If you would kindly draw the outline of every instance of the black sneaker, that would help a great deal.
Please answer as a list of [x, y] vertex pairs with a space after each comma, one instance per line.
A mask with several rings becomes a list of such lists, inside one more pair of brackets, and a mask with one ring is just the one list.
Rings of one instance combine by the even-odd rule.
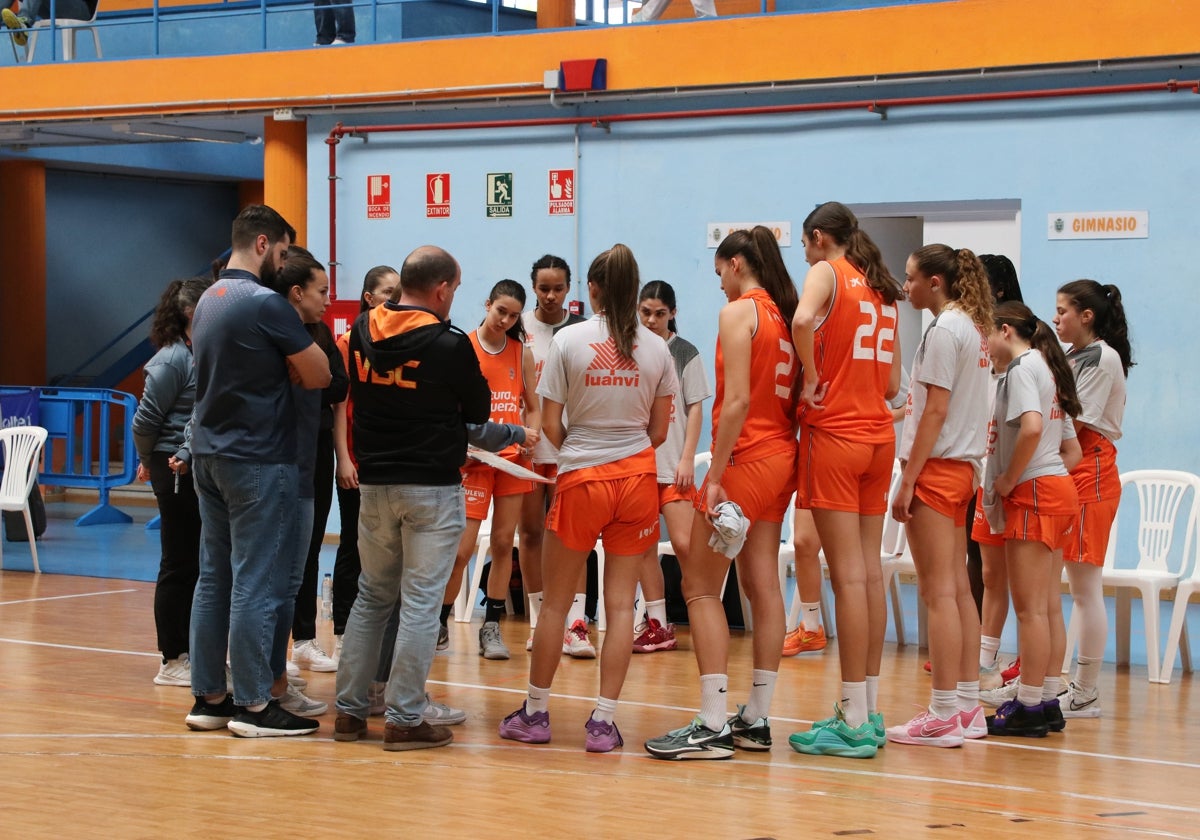
[[234, 704], [232, 695], [227, 694], [224, 699], [216, 703], [207, 702], [203, 696], [196, 697], [194, 705], [184, 720], [190, 729], [198, 731], [211, 731], [226, 728], [237, 712], [237, 708]]
[[998, 708], [995, 715], [987, 717], [988, 735], [999, 736], [1046, 737], [1049, 730], [1043, 704], [1027, 707], [1015, 699], [1005, 703]]
[[732, 734], [733, 743], [735, 747], [751, 751], [765, 751], [771, 749], [772, 743], [768, 718], [760, 718], [753, 723], [748, 723], [741, 717], [746, 706], [740, 704], [737, 711], [727, 722]]
[[227, 726], [238, 737], [277, 737], [310, 734], [318, 730], [319, 722], [298, 716], [281, 708], [277, 700], [271, 700], [262, 711], [252, 712], [246, 707], [237, 707], [237, 712]]
[[1066, 722], [1065, 717], [1062, 711], [1060, 701], [1056, 698], [1052, 700], [1044, 700], [1042, 704], [1047, 726], [1049, 732], [1062, 732], [1066, 727]]
[[731, 759], [734, 751], [733, 737], [729, 725], [725, 724], [719, 732], [708, 729], [699, 718], [695, 718], [688, 726], [669, 732], [665, 735], [645, 742], [644, 747], [652, 757], [671, 760], [688, 759]]

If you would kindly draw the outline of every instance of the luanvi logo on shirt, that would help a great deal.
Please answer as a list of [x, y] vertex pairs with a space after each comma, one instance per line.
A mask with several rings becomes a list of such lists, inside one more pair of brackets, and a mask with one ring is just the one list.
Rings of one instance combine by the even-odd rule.
[[[639, 370], [635, 361], [623, 356], [618, 352], [614, 341], [611, 337], [605, 341], [588, 345], [595, 351], [596, 355], [585, 371], [585, 385], [596, 386], [638, 387], [639, 383]], [[607, 371], [607, 374], [592, 373], [592, 371]], [[617, 373], [620, 371], [629, 371], [628, 374]]]

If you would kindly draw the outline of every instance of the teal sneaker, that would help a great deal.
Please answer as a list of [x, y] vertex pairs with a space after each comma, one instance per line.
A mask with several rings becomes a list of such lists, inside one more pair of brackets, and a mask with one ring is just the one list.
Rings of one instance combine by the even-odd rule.
[[[877, 748], [882, 748], [887, 744], [886, 730], [882, 713], [875, 712], [868, 715], [868, 721], [872, 724]], [[828, 727], [840, 721], [844, 722], [845, 718], [840, 705], [835, 703], [834, 715], [828, 718], [816, 721], [812, 725], [813, 729]]]
[[859, 727], [852, 729], [842, 720], [837, 720], [831, 724], [792, 734], [789, 738], [789, 743], [793, 749], [800, 753], [812, 755], [826, 755], [850, 758], [873, 758], [878, 750], [875, 733], [874, 724], [870, 721], [865, 722]]

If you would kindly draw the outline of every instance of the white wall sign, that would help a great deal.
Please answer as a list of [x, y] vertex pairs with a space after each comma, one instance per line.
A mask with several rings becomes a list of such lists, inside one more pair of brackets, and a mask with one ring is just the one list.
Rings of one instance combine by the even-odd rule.
[[1148, 238], [1148, 211], [1093, 211], [1072, 213], [1048, 213], [1048, 240], [1093, 239], [1119, 239]]
[[788, 221], [776, 222], [720, 222], [708, 223], [706, 236], [707, 246], [715, 249], [729, 233], [739, 230], [749, 230], [755, 226], [760, 224], [772, 230], [780, 247], [789, 247], [791, 243], [791, 223]]

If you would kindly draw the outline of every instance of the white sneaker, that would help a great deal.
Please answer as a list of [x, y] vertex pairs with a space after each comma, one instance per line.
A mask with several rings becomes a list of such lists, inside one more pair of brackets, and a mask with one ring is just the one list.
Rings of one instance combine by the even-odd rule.
[[588, 659], [596, 659], [597, 653], [590, 640], [586, 623], [582, 620], [576, 620], [565, 634], [563, 646], [564, 652], [575, 658]]
[[369, 707], [368, 716], [376, 716], [384, 714], [386, 710], [386, 691], [387, 683], [373, 681], [369, 689], [368, 696]]
[[323, 650], [315, 639], [294, 641], [291, 661], [299, 667], [318, 672], [335, 672], [337, 668], [337, 662], [327, 654]]
[[1098, 718], [1102, 716], [1102, 711], [1097, 689], [1092, 689], [1089, 693], [1081, 689], [1072, 681], [1066, 689], [1058, 695], [1062, 713], [1064, 718]]
[[343, 635], [335, 635], [335, 645], [332, 659], [339, 664], [343, 648]]
[[533, 647], [533, 634], [531, 633], [525, 645], [526, 651], [532, 651]]
[[427, 704], [423, 713], [423, 721], [431, 725], [455, 725], [463, 723], [467, 717], [466, 712], [435, 701], [426, 693]]
[[982, 704], [994, 707], [998, 707], [1011, 700], [1016, 698], [1020, 685], [1019, 677], [1008, 684], [992, 689], [980, 691], [980, 701]]
[[286, 670], [289, 678], [300, 678], [300, 670], [298, 666], [289, 659], [286, 664]]
[[190, 687], [190, 662], [188, 653], [182, 653], [178, 658], [169, 660], [161, 664], [158, 672], [153, 681], [156, 685]]
[[290, 681], [286, 694], [278, 701], [281, 708], [301, 717], [313, 717], [318, 716], [326, 712], [328, 707], [326, 703], [313, 700], [305, 695]]
[[294, 685], [298, 690], [306, 690], [308, 686], [307, 680], [297, 675], [294, 675], [289, 672], [287, 675], [288, 684]]

